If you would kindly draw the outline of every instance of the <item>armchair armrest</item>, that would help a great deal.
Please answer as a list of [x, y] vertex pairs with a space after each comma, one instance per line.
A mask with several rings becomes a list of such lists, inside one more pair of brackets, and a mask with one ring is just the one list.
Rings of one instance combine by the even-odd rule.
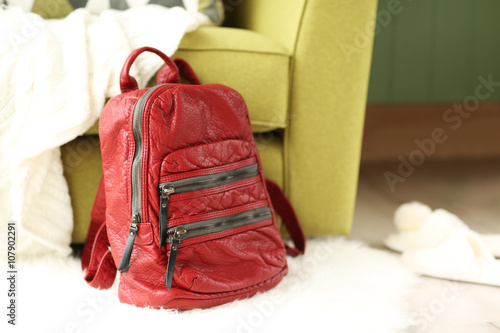
[[279, 43], [291, 52], [293, 51], [300, 25], [301, 18], [306, 4], [309, 0], [225, 0], [226, 21], [225, 25], [233, 27], [251, 30], [262, 34]]
[[285, 190], [295, 207], [300, 218], [307, 221], [306, 234], [347, 233], [350, 229], [356, 192], [369, 73], [372, 52], [373, 34], [377, 0], [340, 1], [334, 0], [227, 0], [227, 5], [242, 3], [227, 10], [230, 24], [259, 32], [281, 43], [292, 54], [289, 117], [284, 136], [285, 152]]

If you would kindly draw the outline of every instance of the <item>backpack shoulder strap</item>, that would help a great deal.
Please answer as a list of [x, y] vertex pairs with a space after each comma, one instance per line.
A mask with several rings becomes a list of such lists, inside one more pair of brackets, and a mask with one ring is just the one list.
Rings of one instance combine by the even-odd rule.
[[87, 237], [81, 257], [82, 269], [85, 270], [84, 277], [88, 284], [94, 287], [102, 289], [107, 289], [112, 286], [116, 276], [116, 267], [109, 248], [110, 244], [107, 236], [107, 232], [105, 220], [106, 206], [104, 185], [103, 178], [101, 179], [91, 214], [91, 221]]
[[295, 246], [296, 247], [291, 247], [286, 244], [284, 244], [288, 254], [294, 257], [304, 253], [306, 241], [305, 236], [294, 209], [291, 203], [279, 185], [273, 181], [266, 179], [266, 186], [271, 199], [272, 204], [276, 212], [281, 218]]

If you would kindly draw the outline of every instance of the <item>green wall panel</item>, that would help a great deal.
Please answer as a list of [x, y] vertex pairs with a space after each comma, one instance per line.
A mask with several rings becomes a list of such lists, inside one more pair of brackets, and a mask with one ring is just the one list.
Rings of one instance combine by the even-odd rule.
[[[375, 31], [377, 48], [373, 48], [371, 72], [369, 85], [372, 103], [383, 103], [391, 98], [392, 90], [392, 83], [393, 77], [392, 73], [394, 60], [391, 53], [393, 40], [392, 35], [396, 30], [389, 30], [381, 26]], [[379, 7], [383, 8], [387, 8], [387, 4], [390, 0], [379, 0]], [[396, 24], [391, 18], [390, 24]]]
[[[477, 85], [477, 76], [481, 75], [486, 78], [489, 74], [492, 74], [494, 81], [500, 81], [500, 1], [496, 0], [481, 0], [473, 2], [477, 6], [476, 11], [474, 28], [475, 44], [473, 48], [473, 71], [470, 81], [474, 83], [470, 88], [472, 91]], [[500, 87], [493, 92], [490, 100], [500, 101]]]
[[[375, 38], [368, 99], [368, 103], [376, 104], [385, 103], [393, 104], [404, 103], [436, 103], [459, 102], [469, 95], [473, 94], [478, 82], [476, 77], [492, 75], [494, 81], [500, 81], [500, 0], [402, 0], [398, 2], [402, 8], [400, 13], [392, 15], [389, 25], [381, 26]], [[388, 9], [395, 0], [379, 0], [378, 14]], [[490, 96], [489, 101], [500, 101], [500, 87]]]
[[[414, 101], [421, 101], [427, 98], [430, 80], [430, 73], [429, 69], [432, 64], [432, 49], [428, 46], [433, 44], [433, 39], [432, 28], [433, 20], [432, 1], [415, 1], [406, 3], [403, 10], [399, 15], [395, 17], [395, 25], [391, 25], [386, 28], [395, 30], [393, 47], [394, 57], [394, 75], [392, 91], [392, 101], [396, 103], [402, 103], [409, 100]], [[414, 70], [419, 67], [423, 70]], [[419, 38], [413, 38], [413, 36], [419, 36]]]
[[[431, 74], [430, 87], [426, 100], [431, 102], [463, 100], [469, 93], [469, 81], [471, 70], [471, 57], [472, 51], [470, 47], [472, 22], [471, 15], [471, 1], [445, 0], [435, 1], [435, 5], [436, 24], [433, 32], [434, 36], [434, 43], [429, 46], [433, 51], [433, 63], [430, 69]], [[449, 13], [452, 8], [452, 14]]]

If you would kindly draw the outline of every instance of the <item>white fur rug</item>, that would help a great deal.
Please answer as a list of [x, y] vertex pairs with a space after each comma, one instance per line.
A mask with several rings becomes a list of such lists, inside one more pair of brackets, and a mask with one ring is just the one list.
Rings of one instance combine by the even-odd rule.
[[[18, 263], [18, 308], [17, 327], [7, 326], [6, 311], [4, 300], [1, 327], [8, 327], [7, 332], [48, 332], [52, 333], [73, 332], [172, 332], [239, 333], [262, 332], [361, 332], [366, 333], [379, 332], [384, 333], [404, 331], [411, 323], [411, 315], [405, 311], [405, 296], [411, 292], [416, 279], [401, 263], [395, 255], [369, 248], [360, 243], [336, 237], [312, 239], [308, 240], [306, 256], [289, 259], [290, 272], [278, 286], [272, 290], [249, 299], [209, 309], [179, 312], [175, 311], [143, 309], [119, 303], [116, 294], [116, 283], [112, 290], [97, 290], [87, 286], [82, 277], [79, 260], [74, 258], [66, 259], [43, 258]], [[6, 279], [2, 278], [1, 293], [5, 295], [7, 290]], [[8, 266], [3, 260], [2, 267]]]

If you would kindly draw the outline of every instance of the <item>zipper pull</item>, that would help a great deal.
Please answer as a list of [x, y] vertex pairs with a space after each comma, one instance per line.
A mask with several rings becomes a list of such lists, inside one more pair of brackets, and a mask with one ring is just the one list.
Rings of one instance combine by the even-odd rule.
[[122, 256], [118, 269], [122, 274], [128, 271], [132, 251], [135, 239], [138, 229], [138, 224], [141, 223], [140, 215], [136, 213], [133, 215], [132, 222], [130, 228], [129, 234]]
[[162, 247], [165, 245], [168, 237], [167, 231], [167, 227], [168, 221], [167, 222], [169, 195], [175, 192], [174, 185], [162, 185], [160, 188], [160, 199], [159, 234], [159, 246]]
[[187, 234], [187, 230], [181, 227], [177, 227], [174, 232], [171, 244], [170, 252], [167, 265], [167, 270], [165, 278], [165, 284], [170, 291], [172, 283], [175, 264], [177, 254], [180, 244], [181, 239]]

